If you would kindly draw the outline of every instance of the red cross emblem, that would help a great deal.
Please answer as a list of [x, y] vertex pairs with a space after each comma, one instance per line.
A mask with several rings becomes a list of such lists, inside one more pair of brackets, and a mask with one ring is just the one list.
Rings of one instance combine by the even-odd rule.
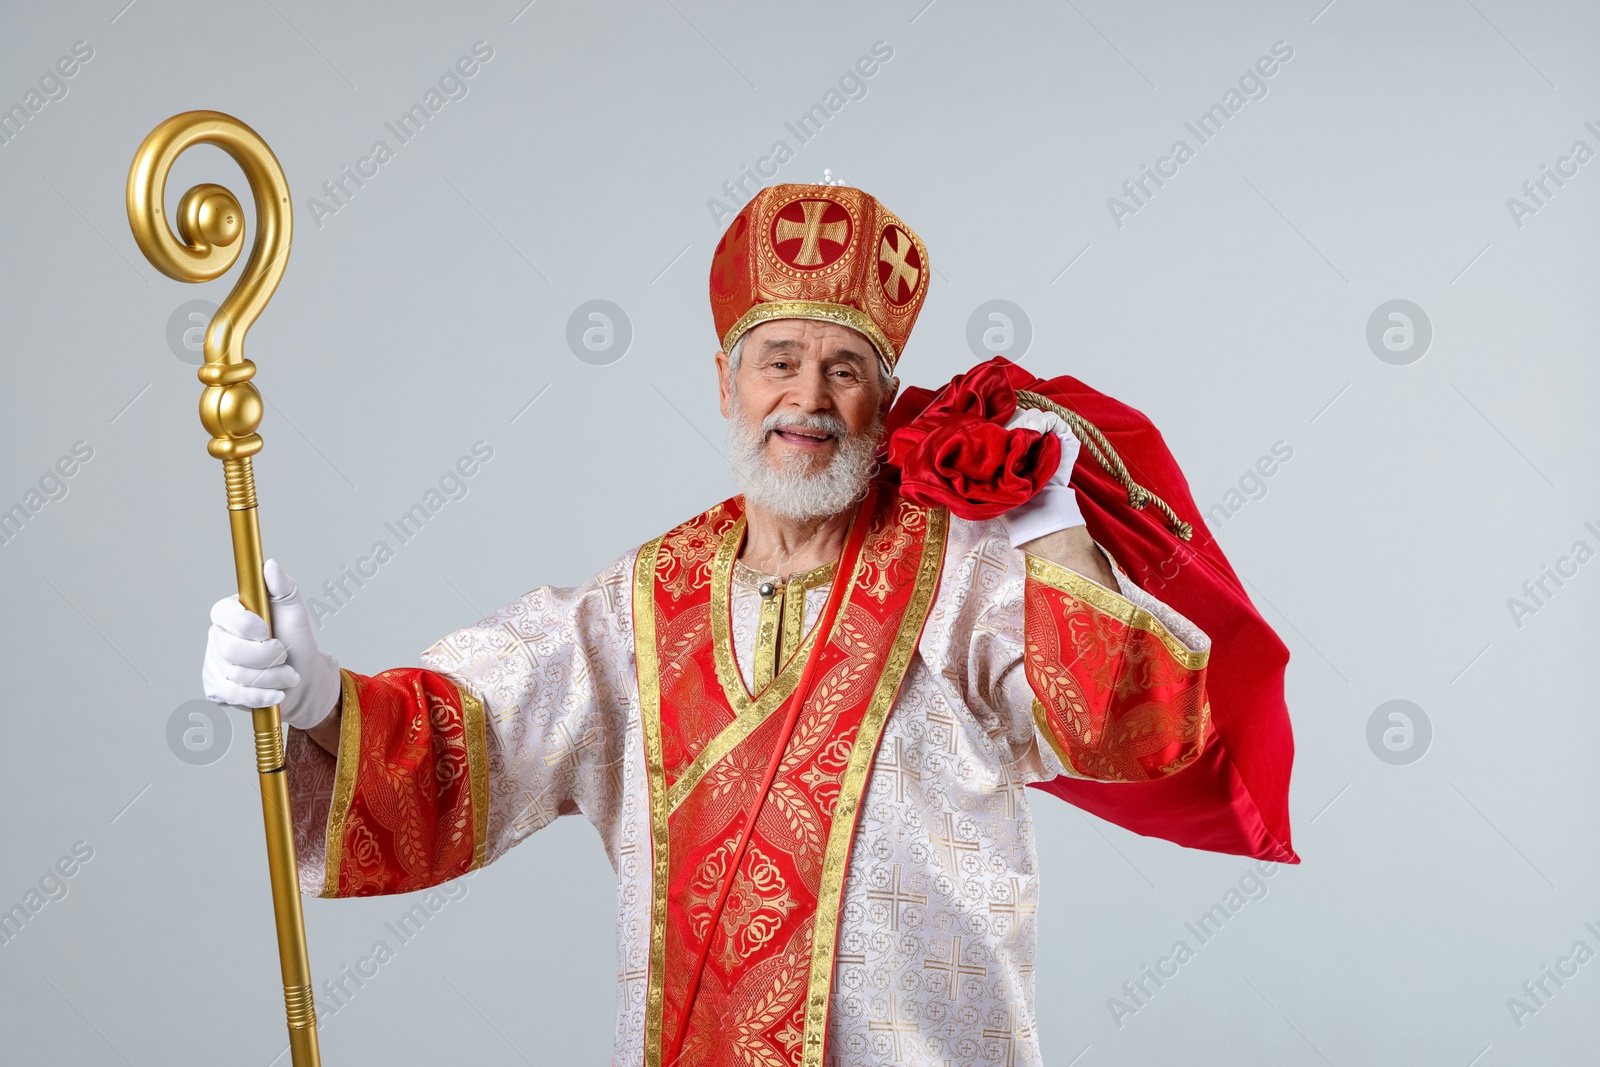
[[828, 266], [840, 258], [849, 246], [851, 235], [850, 215], [843, 206], [831, 200], [817, 199], [801, 199], [788, 204], [776, 214], [772, 226], [771, 239], [774, 250], [780, 260], [793, 268], [816, 269]]
[[906, 231], [894, 225], [887, 225], [882, 233], [878, 253], [878, 277], [885, 294], [891, 304], [901, 306], [909, 302], [916, 294], [921, 277], [922, 263], [914, 241]]

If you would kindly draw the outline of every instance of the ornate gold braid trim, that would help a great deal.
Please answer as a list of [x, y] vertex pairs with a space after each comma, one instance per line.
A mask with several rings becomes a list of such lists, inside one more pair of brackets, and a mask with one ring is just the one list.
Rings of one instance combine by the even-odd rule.
[[749, 589], [757, 589], [762, 581], [769, 579], [780, 585], [799, 583], [803, 589], [809, 591], [832, 581], [837, 567], [837, 560], [830, 561], [810, 570], [786, 577], [779, 575], [769, 575], [750, 567], [735, 558], [732, 575], [735, 583]]
[[634, 562], [631, 604], [636, 656], [636, 668], [647, 773], [647, 788], [651, 838], [651, 915], [645, 1025], [645, 1067], [661, 1067], [664, 994], [664, 961], [668, 879], [671, 871], [668, 850], [668, 810], [666, 804], [660, 721], [660, 684], [654, 591], [656, 566], [664, 535], [642, 546]]
[[1130, 506], [1138, 511], [1152, 504], [1167, 517], [1168, 524], [1180, 539], [1187, 541], [1192, 538], [1193, 530], [1192, 524], [1181, 520], [1169, 505], [1149, 490], [1134, 481], [1117, 453], [1098, 428], [1078, 414], [1040, 394], [1025, 390], [1017, 390], [1018, 407], [1046, 410], [1055, 413], [1066, 421], [1080, 441], [1086, 446], [1103, 468], [1119, 482], [1127, 492]]
[[337, 897], [339, 889], [347, 821], [353, 801], [359, 767], [361, 746], [361, 715], [359, 691], [351, 672], [341, 668], [341, 718], [335, 782], [325, 834], [325, 874], [321, 897]]
[[469, 775], [474, 842], [474, 855], [469, 870], [478, 870], [484, 866], [487, 858], [487, 826], [489, 799], [486, 710], [484, 704], [463, 684], [452, 678], [451, 682], [457, 693], [462, 708], [464, 733]]
[[799, 318], [838, 323], [852, 328], [865, 335], [874, 345], [887, 370], [892, 374], [897, 361], [897, 355], [893, 345], [882, 330], [866, 313], [846, 305], [814, 301], [782, 300], [756, 304], [736, 321], [722, 338], [723, 352], [729, 352], [737, 341], [750, 329], [759, 323], [782, 318]]
[[1121, 595], [1062, 565], [1024, 551], [1027, 578], [1075, 599], [1131, 628], [1146, 632], [1158, 639], [1175, 661], [1186, 670], [1197, 671], [1208, 665], [1210, 649], [1192, 650], [1154, 615]]
[[801, 1067], [823, 1067], [843, 889], [858, 816], [885, 723], [896, 701], [938, 590], [948, 534], [948, 511], [941, 507], [927, 510], [927, 525], [912, 594], [869, 703], [857, 729], [834, 806], [817, 894], [803, 1031]]

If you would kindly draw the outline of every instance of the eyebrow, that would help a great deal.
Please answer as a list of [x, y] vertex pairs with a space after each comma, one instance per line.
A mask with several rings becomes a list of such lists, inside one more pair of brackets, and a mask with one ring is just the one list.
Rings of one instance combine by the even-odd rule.
[[[798, 341], [791, 339], [768, 339], [762, 343], [760, 351], [763, 356], [785, 352], [799, 351], [803, 347]], [[861, 352], [853, 348], [844, 347], [831, 354], [833, 358], [845, 358], [858, 366], [870, 362], [869, 358]]]

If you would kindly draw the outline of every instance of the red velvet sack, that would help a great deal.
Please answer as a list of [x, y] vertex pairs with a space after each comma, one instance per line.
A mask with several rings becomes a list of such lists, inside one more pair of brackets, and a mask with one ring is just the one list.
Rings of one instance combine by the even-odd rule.
[[[905, 390], [888, 417], [886, 431], [891, 478], [898, 468], [905, 494], [926, 503], [946, 503], [957, 516], [982, 517], [1016, 494], [1018, 484], [1043, 485], [1061, 458], [1017, 429], [1013, 442], [989, 441], [964, 452], [950, 443], [957, 421], [970, 432], [994, 435], [974, 423], [1002, 424], [1016, 408], [1014, 389], [1035, 391], [1081, 416], [1100, 431], [1136, 482], [1166, 502], [1194, 530], [1191, 540], [1180, 539], [1158, 507], [1131, 508], [1128, 492], [1083, 445], [1070, 478], [1090, 535], [1107, 549], [1137, 584], [1199, 626], [1213, 640], [1207, 675], [1213, 726], [1200, 760], [1172, 776], [1143, 783], [1102, 783], [1063, 776], [1033, 785], [1132, 831], [1191, 847], [1287, 863], [1299, 863], [1290, 841], [1288, 790], [1294, 744], [1283, 691], [1288, 649], [1253, 606], [1195, 504], [1184, 477], [1157, 429], [1139, 412], [1067, 376], [1043, 380], [998, 356], [936, 393], [913, 386]], [[1006, 465], [1000, 474], [990, 479], [964, 477], [976, 454]]]

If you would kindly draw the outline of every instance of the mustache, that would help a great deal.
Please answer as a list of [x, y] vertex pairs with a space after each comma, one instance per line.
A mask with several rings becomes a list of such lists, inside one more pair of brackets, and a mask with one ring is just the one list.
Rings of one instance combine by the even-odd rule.
[[[790, 519], [809, 520], [842, 512], [862, 497], [878, 468], [876, 441], [882, 436], [882, 414], [875, 418], [872, 426], [859, 433], [851, 433], [843, 418], [833, 413], [779, 412], [748, 420], [736, 400], [728, 425], [728, 461], [735, 480], [745, 498]], [[809, 457], [786, 453], [779, 461], [768, 457], [766, 444], [772, 431], [780, 429], [830, 434], [835, 448], [818, 470]]]
[[774, 413], [763, 418], [760, 428], [760, 439], [764, 442], [774, 430], [801, 429], [830, 434], [842, 440], [851, 436], [850, 430], [842, 418], [836, 415], [824, 414]]

